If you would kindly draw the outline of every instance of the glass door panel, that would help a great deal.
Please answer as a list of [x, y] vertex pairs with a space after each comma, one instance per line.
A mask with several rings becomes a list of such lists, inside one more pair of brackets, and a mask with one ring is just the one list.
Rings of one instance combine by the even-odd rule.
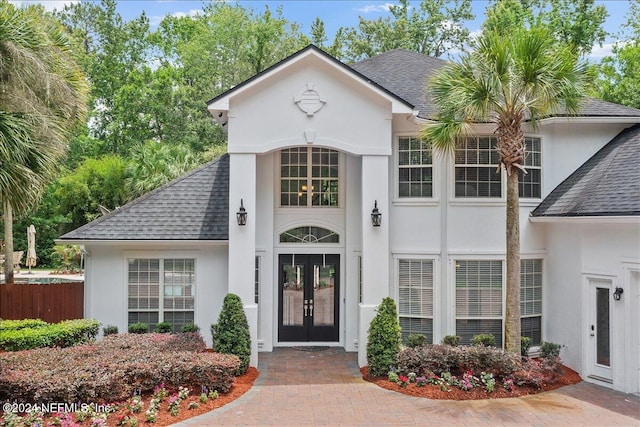
[[335, 323], [335, 266], [330, 264], [320, 265], [314, 263], [313, 268], [314, 273], [313, 296], [312, 302], [313, 306], [313, 326], [333, 326]]
[[282, 324], [288, 326], [303, 326], [303, 322], [304, 318], [303, 314], [304, 306], [304, 264], [297, 264], [295, 265], [283, 265], [282, 270], [283, 277], [282, 284]]
[[604, 288], [596, 287], [596, 363], [605, 366], [610, 366], [610, 327], [609, 323], [610, 317], [610, 292], [609, 288]]

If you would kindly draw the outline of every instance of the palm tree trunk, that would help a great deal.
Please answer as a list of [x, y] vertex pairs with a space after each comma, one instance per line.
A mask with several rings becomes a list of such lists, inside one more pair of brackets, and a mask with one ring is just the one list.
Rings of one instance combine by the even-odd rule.
[[5, 256], [4, 270], [5, 274], [5, 284], [11, 285], [14, 284], [13, 261], [13, 227], [12, 209], [11, 204], [7, 201], [4, 202], [4, 212], [3, 216], [4, 220]]
[[505, 350], [519, 355], [521, 350], [520, 295], [520, 247], [519, 224], [519, 173], [513, 168], [507, 179], [506, 231], [506, 308], [505, 331]]

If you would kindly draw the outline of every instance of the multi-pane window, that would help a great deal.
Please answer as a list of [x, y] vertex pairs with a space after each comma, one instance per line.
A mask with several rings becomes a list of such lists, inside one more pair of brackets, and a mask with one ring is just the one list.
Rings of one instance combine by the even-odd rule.
[[399, 321], [402, 331], [403, 341], [411, 334], [421, 334], [426, 336], [429, 343], [433, 342], [433, 260], [399, 259], [398, 264]]
[[[502, 175], [498, 169], [499, 161], [499, 156], [495, 149], [497, 138], [493, 136], [481, 136], [479, 137], [468, 137], [461, 140], [458, 145], [455, 152], [455, 197], [502, 198]], [[526, 154], [524, 164], [528, 174], [519, 172], [519, 193], [521, 198], [541, 198], [541, 138], [525, 137]]]
[[525, 161], [526, 175], [521, 170], [519, 173], [519, 194], [521, 198], [541, 198], [541, 142], [540, 138], [525, 137], [526, 154]]
[[459, 142], [455, 151], [455, 197], [479, 197], [500, 198], [502, 194], [501, 174], [497, 170], [499, 162], [499, 157], [494, 147], [497, 142], [495, 137], [484, 136], [482, 137], [468, 137], [463, 139]]
[[521, 292], [520, 297], [521, 319], [521, 335], [531, 338], [533, 345], [540, 345], [542, 340], [541, 332], [542, 304], [542, 259], [521, 259]]
[[334, 231], [320, 227], [310, 226], [301, 226], [281, 233], [279, 239], [280, 243], [339, 243], [339, 235]]
[[180, 331], [182, 325], [194, 322], [194, 315], [195, 301], [194, 297], [195, 279], [195, 259], [128, 259], [128, 324], [139, 322], [148, 324], [151, 331], [158, 322], [167, 322], [172, 324], [174, 332]]
[[398, 147], [398, 173], [399, 197], [418, 198], [432, 197], [433, 193], [433, 182], [432, 151], [428, 146], [415, 137], [400, 137]]
[[490, 260], [457, 260], [455, 269], [456, 293], [456, 334], [460, 336], [462, 344], [470, 344], [473, 335], [490, 333], [495, 336], [496, 346], [502, 347], [502, 292], [503, 286], [502, 261]]
[[339, 171], [339, 152], [330, 149], [306, 147], [296, 147], [280, 151], [280, 206], [327, 206], [338, 207]]

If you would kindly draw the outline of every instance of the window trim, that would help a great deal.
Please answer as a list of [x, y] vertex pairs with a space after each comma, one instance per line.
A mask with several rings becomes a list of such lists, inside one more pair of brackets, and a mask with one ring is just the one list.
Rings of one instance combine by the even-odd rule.
[[[501, 189], [502, 196], [500, 198], [490, 197], [457, 197], [455, 193], [455, 183], [456, 185], [455, 173], [456, 169], [455, 156], [448, 162], [451, 166], [447, 174], [448, 183], [450, 183], [448, 191], [449, 203], [452, 206], [485, 206], [489, 207], [502, 206], [506, 203], [506, 179], [507, 177], [505, 169], [500, 171]], [[535, 168], [540, 170], [540, 179], [541, 197], [537, 198], [530, 198], [520, 197], [520, 207], [536, 207], [545, 196], [544, 191], [544, 170], [545, 166], [544, 145], [545, 138], [542, 134], [525, 132], [524, 138], [536, 138], [540, 140], [540, 146], [541, 166]], [[489, 130], [484, 130], [474, 135], [479, 138], [481, 137], [494, 136]]]
[[[275, 209], [282, 209], [284, 210], [295, 209], [299, 210], [326, 209], [333, 213], [334, 212], [338, 213], [344, 210], [345, 202], [345, 188], [344, 172], [346, 161], [343, 152], [338, 150], [334, 147], [302, 145], [289, 146], [281, 147], [273, 153], [275, 158], [273, 163], [275, 168], [274, 175], [274, 205]], [[338, 206], [316, 206], [312, 205], [300, 206], [281, 205], [281, 169], [282, 171], [281, 155], [282, 151], [296, 148], [306, 148], [308, 152], [308, 157], [310, 160], [313, 149], [326, 149], [334, 151], [338, 154]], [[307, 181], [310, 182], [313, 178], [311, 177], [312, 169], [308, 168]]]
[[438, 184], [440, 181], [438, 178], [441, 171], [436, 157], [432, 150], [431, 172], [432, 170], [432, 193], [431, 197], [401, 197], [399, 189], [400, 181], [399, 176], [400, 166], [400, 153], [399, 146], [401, 138], [415, 138], [420, 139], [416, 133], [406, 132], [394, 134], [393, 145], [393, 165], [394, 187], [392, 204], [402, 206], [421, 205], [419, 206], [437, 205], [439, 197], [439, 188]]
[[[163, 251], [132, 251], [126, 250], [122, 252], [123, 259], [123, 290], [124, 308], [122, 318], [122, 324], [128, 329], [129, 322], [128, 319], [129, 314], [128, 301], [129, 296], [128, 285], [129, 266], [128, 265], [129, 259], [156, 259], [161, 260], [159, 272], [160, 276], [159, 293], [158, 322], [164, 322], [164, 310], [163, 306], [164, 292], [163, 286], [164, 284], [164, 259], [193, 259], [194, 263], [194, 283], [192, 288], [192, 292], [194, 300], [194, 308], [191, 310], [183, 310], [165, 309], [169, 311], [193, 312], [194, 321], [197, 325], [198, 315], [198, 297], [199, 277], [198, 258], [197, 254], [192, 251], [171, 251], [167, 252]], [[156, 311], [146, 310], [151, 313]]]

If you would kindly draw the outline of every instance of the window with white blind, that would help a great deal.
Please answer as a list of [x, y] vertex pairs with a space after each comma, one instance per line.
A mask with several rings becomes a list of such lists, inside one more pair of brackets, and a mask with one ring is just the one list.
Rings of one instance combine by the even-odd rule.
[[301, 147], [285, 149], [280, 152], [280, 206], [320, 206], [337, 207], [339, 202], [339, 155], [337, 151], [323, 148]]
[[399, 321], [402, 331], [403, 341], [411, 334], [422, 334], [426, 336], [428, 343], [433, 343], [433, 300], [434, 266], [433, 260], [407, 259], [398, 259], [398, 268]]
[[521, 335], [531, 338], [533, 345], [540, 345], [542, 340], [541, 331], [542, 307], [542, 259], [521, 259], [521, 295], [520, 299], [521, 315]]
[[456, 335], [461, 336], [461, 344], [470, 344], [473, 335], [490, 333], [494, 335], [496, 340], [496, 346], [502, 347], [502, 319], [503, 315], [502, 302], [503, 282], [502, 261], [496, 260], [456, 260], [455, 265], [456, 303]]
[[402, 198], [429, 198], [433, 196], [433, 180], [432, 151], [427, 145], [423, 143], [416, 137], [400, 137], [398, 144], [398, 196]]
[[179, 332], [184, 324], [193, 323], [195, 302], [194, 294], [195, 286], [195, 259], [143, 259], [128, 259], [128, 324], [140, 322], [148, 324], [151, 332], [157, 323], [166, 322], [172, 324], [174, 332]]

